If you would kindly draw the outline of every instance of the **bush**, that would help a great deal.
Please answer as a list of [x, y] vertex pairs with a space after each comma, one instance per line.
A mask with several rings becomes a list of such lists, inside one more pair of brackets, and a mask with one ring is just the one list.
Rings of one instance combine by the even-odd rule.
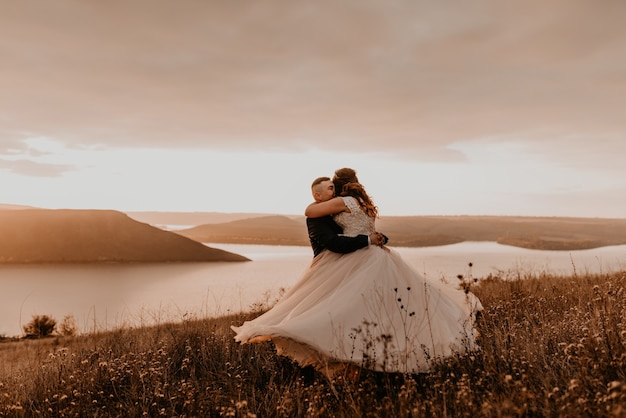
[[44, 337], [50, 335], [55, 331], [57, 323], [55, 319], [46, 315], [34, 315], [31, 321], [23, 327], [24, 331], [27, 335], [40, 337]]
[[65, 315], [60, 325], [59, 333], [64, 336], [73, 336], [77, 335], [77, 327], [75, 319], [73, 315], [69, 314]]

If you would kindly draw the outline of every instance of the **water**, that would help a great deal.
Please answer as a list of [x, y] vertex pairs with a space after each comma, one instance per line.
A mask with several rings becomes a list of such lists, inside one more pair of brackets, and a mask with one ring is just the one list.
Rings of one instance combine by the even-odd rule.
[[[281, 287], [286, 288], [295, 282], [311, 261], [312, 251], [306, 247], [210, 244], [210, 246], [236, 252], [251, 258], [253, 262], [239, 263], [172, 263], [85, 265], [0, 265], [0, 335], [20, 335], [24, 324], [30, 321], [33, 315], [50, 315], [60, 322], [65, 315], [73, 315], [81, 332], [181, 320], [191, 317], [213, 316], [249, 309], [252, 304], [275, 300]], [[574, 274], [599, 273], [626, 270], [626, 245], [580, 251], [564, 252], [526, 250], [492, 243], [462, 243], [448, 246], [423, 248], [394, 248], [419, 272], [435, 279], [444, 278], [452, 280], [459, 274], [468, 275], [468, 262], [474, 263], [471, 272], [474, 277], [482, 277], [502, 271], [513, 270], [534, 273]]]

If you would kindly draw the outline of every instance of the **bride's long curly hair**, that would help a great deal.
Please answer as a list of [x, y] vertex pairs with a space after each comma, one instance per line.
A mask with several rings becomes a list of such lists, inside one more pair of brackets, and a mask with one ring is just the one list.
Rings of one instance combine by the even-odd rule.
[[336, 193], [340, 196], [352, 196], [357, 200], [360, 206], [367, 215], [373, 218], [378, 217], [378, 209], [373, 202], [365, 190], [364, 186], [359, 182], [354, 169], [348, 168], [343, 168], [336, 170], [333, 179]]

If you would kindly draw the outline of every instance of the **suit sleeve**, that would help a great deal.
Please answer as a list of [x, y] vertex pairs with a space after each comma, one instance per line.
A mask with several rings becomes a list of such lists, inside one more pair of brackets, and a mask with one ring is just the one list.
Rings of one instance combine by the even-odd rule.
[[355, 237], [340, 236], [341, 231], [334, 228], [332, 223], [323, 220], [319, 218], [315, 219], [307, 218], [307, 226], [309, 230], [309, 235], [311, 240], [317, 243], [318, 247], [325, 248], [336, 253], [349, 253], [368, 246], [368, 235], [359, 235]]

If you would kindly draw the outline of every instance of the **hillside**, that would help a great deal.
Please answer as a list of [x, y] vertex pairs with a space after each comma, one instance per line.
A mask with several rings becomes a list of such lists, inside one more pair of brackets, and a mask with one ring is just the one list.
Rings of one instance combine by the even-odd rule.
[[70, 210], [24, 209], [22, 210], [0, 210], [0, 263], [76, 263], [107, 262], [166, 262], [189, 261], [248, 261], [245, 257], [225, 251], [208, 247], [196, 241], [151, 226], [134, 220], [120, 212], [108, 210]]
[[293, 245], [302, 246], [309, 245], [308, 235], [304, 218], [296, 220], [283, 216], [275, 215], [244, 219], [223, 223], [201, 225], [176, 232], [181, 235], [200, 242], [251, 244], [275, 245]]
[[[575, 250], [595, 248], [605, 246], [626, 244], [626, 219], [531, 217], [464, 216], [410, 216], [408, 217], [381, 217], [377, 222], [378, 230], [390, 236], [390, 246], [417, 247], [445, 245], [467, 241], [491, 241], [522, 248], [546, 250]], [[176, 232], [182, 235], [201, 242], [285, 245], [309, 245], [304, 217], [266, 216], [218, 224], [202, 225]]]
[[399, 217], [381, 218], [378, 223], [379, 229], [392, 237], [395, 245], [402, 246], [420, 246], [424, 242], [436, 242], [491, 241], [523, 248], [545, 250], [575, 250], [595, 248], [604, 246], [626, 244], [626, 219], [576, 218], [536, 217], [457, 216], [444, 216], [440, 217]]
[[242, 219], [255, 218], [266, 216], [266, 214], [244, 213], [199, 212], [132, 212], [125, 212], [132, 218], [138, 221], [147, 223], [156, 226], [178, 225], [193, 226], [208, 224], [216, 224], [234, 221]]
[[31, 209], [35, 209], [34, 207], [30, 206], [18, 205], [10, 204], [6, 204], [0, 203], [0, 210], [16, 210]]

